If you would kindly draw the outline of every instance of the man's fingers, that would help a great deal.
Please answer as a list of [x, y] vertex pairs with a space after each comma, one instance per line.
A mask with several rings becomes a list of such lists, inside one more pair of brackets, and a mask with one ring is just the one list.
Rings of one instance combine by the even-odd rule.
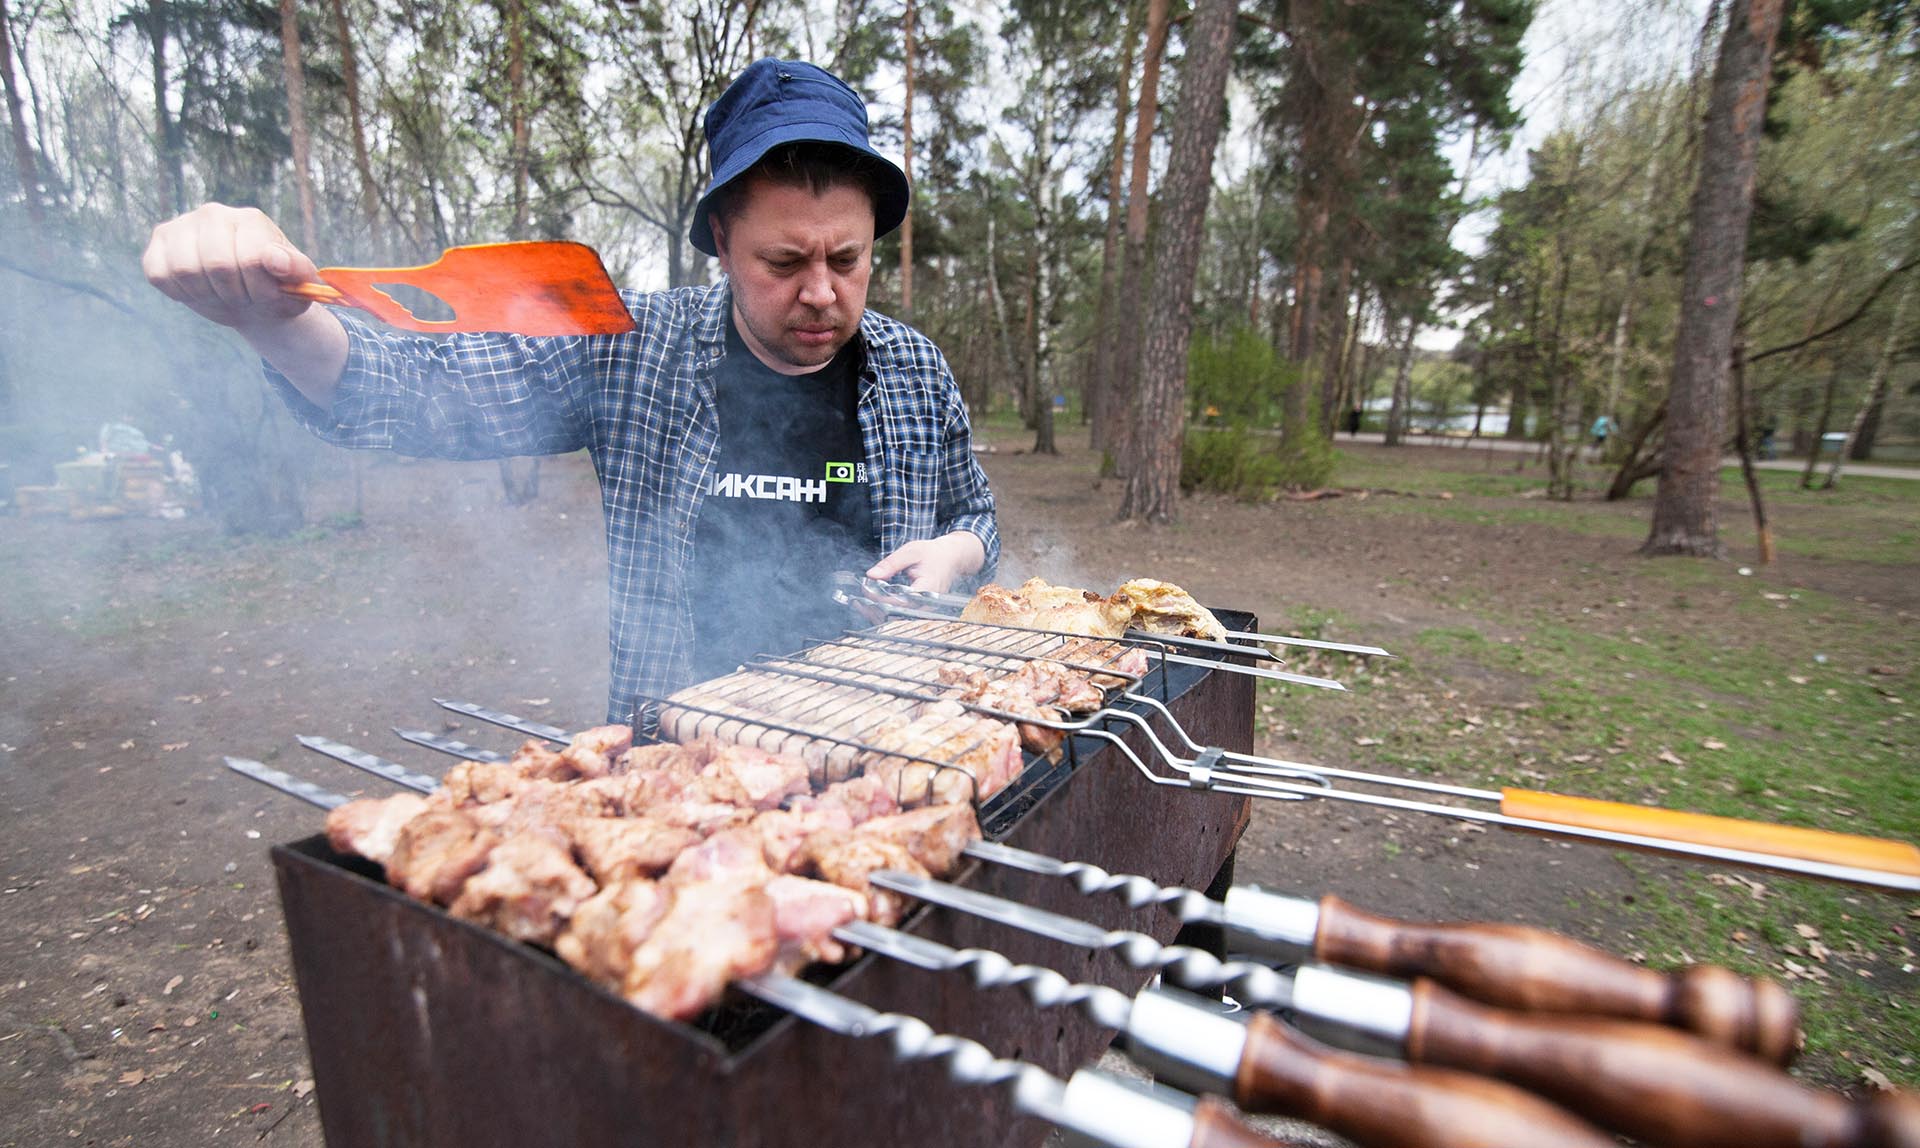
[[245, 307], [249, 300], [236, 249], [237, 236], [233, 227], [224, 220], [214, 219], [197, 228], [197, 250], [199, 269], [213, 298], [228, 307]]
[[883, 558], [866, 572], [866, 577], [880, 581], [886, 581], [898, 573], [915, 565], [918, 543], [909, 543]]

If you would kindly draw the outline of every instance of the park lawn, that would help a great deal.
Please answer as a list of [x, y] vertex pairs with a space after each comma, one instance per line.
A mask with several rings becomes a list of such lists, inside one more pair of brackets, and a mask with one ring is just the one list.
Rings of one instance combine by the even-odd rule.
[[[1262, 725], [1295, 731], [1313, 760], [1477, 786], [1531, 788], [1876, 836], [1920, 838], [1920, 725], [1915, 713], [1920, 681], [1910, 660], [1891, 666], [1883, 624], [1853, 602], [1812, 591], [1772, 592], [1756, 587], [1737, 604], [1736, 637], [1697, 632], [1624, 610], [1600, 622], [1468, 595], [1475, 624], [1426, 628], [1395, 661], [1367, 667], [1346, 658], [1320, 664], [1355, 687], [1341, 698], [1283, 685], [1264, 691]], [[1806, 1009], [1808, 1070], [1837, 1083], [1861, 1082], [1853, 1056], [1872, 1049], [1877, 1070], [1909, 1086], [1920, 1084], [1920, 1009], [1910, 999], [1920, 915], [1906, 899], [1825, 883], [1705, 865], [1677, 866], [1623, 854], [1640, 890], [1624, 912], [1648, 962], [1660, 967], [1702, 961], [1787, 980]], [[1655, 562], [1642, 576], [1655, 587], [1699, 588], [1728, 576], [1723, 566]], [[1290, 618], [1297, 632], [1313, 632], [1330, 619], [1325, 611], [1303, 611]]]
[[[1611, 503], [1599, 498], [1611, 473], [1584, 463], [1578, 470], [1582, 491], [1571, 504], [1548, 501], [1545, 467], [1532, 455], [1461, 451], [1452, 459], [1444, 447], [1422, 452], [1444, 461], [1444, 468], [1399, 466], [1379, 458], [1380, 452], [1340, 451], [1334, 483], [1339, 488], [1370, 492], [1362, 503], [1365, 513], [1424, 516], [1483, 525], [1546, 526], [1583, 534], [1627, 538], [1644, 535], [1651, 510], [1652, 480], [1640, 484], [1633, 498]], [[1845, 475], [1832, 491], [1801, 490], [1797, 472], [1761, 471], [1757, 474], [1778, 550], [1782, 555], [1893, 566], [1920, 565], [1920, 480]], [[1747, 493], [1738, 468], [1722, 471], [1721, 519], [1723, 536], [1733, 556], [1751, 561], [1757, 547]]]

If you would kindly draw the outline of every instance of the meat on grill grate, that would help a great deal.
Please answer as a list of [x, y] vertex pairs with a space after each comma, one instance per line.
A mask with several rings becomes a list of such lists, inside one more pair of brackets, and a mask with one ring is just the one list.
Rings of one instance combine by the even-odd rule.
[[330, 812], [327, 832], [333, 847], [380, 862], [394, 886], [517, 939], [551, 947], [575, 968], [659, 1016], [686, 1020], [707, 1008], [734, 978], [848, 955], [831, 932], [854, 918], [897, 922], [901, 901], [869, 885], [866, 874], [883, 865], [921, 873], [947, 873], [979, 830], [970, 805], [932, 805], [900, 813], [886, 775], [853, 777], [812, 791], [806, 763], [707, 738], [685, 745], [622, 748], [622, 732], [602, 726], [558, 753], [531, 742], [507, 763], [458, 765], [437, 793], [350, 802]]

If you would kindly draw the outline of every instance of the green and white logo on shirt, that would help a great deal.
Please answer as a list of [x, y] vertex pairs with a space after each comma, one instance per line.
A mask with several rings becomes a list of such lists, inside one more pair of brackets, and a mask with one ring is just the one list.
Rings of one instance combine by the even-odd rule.
[[828, 461], [825, 465], [825, 481], [831, 483], [853, 483], [857, 481], [865, 481], [865, 464], [861, 463]]

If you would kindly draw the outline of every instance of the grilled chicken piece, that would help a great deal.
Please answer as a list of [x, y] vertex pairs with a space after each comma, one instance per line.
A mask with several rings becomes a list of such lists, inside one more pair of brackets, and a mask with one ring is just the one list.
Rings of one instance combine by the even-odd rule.
[[837, 807], [846, 811], [854, 825], [899, 811], [899, 805], [892, 792], [879, 778], [859, 776], [827, 786], [817, 796], [796, 798], [789, 804], [788, 808], [799, 811], [828, 807]]
[[633, 736], [631, 727], [626, 725], [605, 725], [576, 733], [559, 756], [580, 776], [592, 778], [606, 776], [613, 771], [615, 761], [627, 752], [631, 746]]
[[617, 816], [623, 809], [619, 782], [596, 781], [567, 783], [541, 780], [524, 782], [519, 790], [508, 799], [462, 808], [482, 825], [508, 835], [536, 826], [556, 826], [574, 818]]
[[1120, 594], [1108, 599], [1090, 591], [1050, 585], [1039, 579], [1031, 579], [1015, 592], [992, 584], [982, 587], [962, 611], [961, 621], [1028, 628], [1110, 638], [1123, 636], [1133, 617], [1134, 605]]
[[869, 906], [867, 897], [858, 892], [837, 885], [798, 876], [781, 875], [768, 882], [764, 890], [774, 902], [780, 949], [777, 964], [791, 972], [815, 961], [840, 962], [848, 956], [846, 946], [833, 936], [833, 931], [843, 924], [864, 916]]
[[957, 702], [939, 702], [923, 707], [922, 715], [909, 721], [897, 721], [871, 733], [867, 742], [877, 750], [890, 752], [863, 755], [864, 772], [881, 780], [903, 808], [936, 803], [983, 801], [1017, 777], [1023, 765], [1016, 730], [1002, 722], [967, 713]]
[[1128, 581], [1119, 588], [1114, 597], [1127, 597], [1134, 605], [1133, 626], [1148, 632], [1222, 641], [1226, 641], [1227, 631], [1214, 615], [1202, 606], [1187, 592], [1175, 585], [1157, 580], [1141, 578]]
[[555, 950], [564, 961], [590, 978], [618, 991], [632, 962], [633, 953], [647, 940], [672, 903], [671, 892], [651, 880], [633, 879], [607, 885], [579, 905], [567, 925], [555, 939]]
[[498, 834], [484, 827], [464, 810], [431, 807], [402, 826], [393, 851], [385, 866], [388, 881], [414, 898], [445, 906], [456, 900], [467, 881], [487, 865], [491, 851], [502, 840]]
[[780, 943], [775, 903], [763, 885], [721, 880], [669, 886], [672, 902], [646, 938], [634, 951], [621, 980], [620, 992], [638, 1007], [666, 1019], [686, 1020], [698, 1015], [717, 999], [732, 980], [768, 970], [779, 953]]
[[357, 854], [384, 866], [392, 855], [399, 833], [407, 822], [427, 808], [427, 799], [411, 794], [401, 794], [382, 799], [365, 799], [349, 802], [328, 811], [324, 828], [330, 845], [336, 852]]
[[790, 871], [793, 856], [807, 837], [821, 830], [850, 831], [855, 827], [853, 818], [845, 807], [838, 805], [815, 804], [805, 809], [778, 809], [762, 813], [754, 817], [748, 828], [760, 838], [764, 860], [775, 873]]
[[855, 836], [876, 838], [902, 847], [931, 874], [946, 875], [955, 868], [967, 844], [980, 838], [981, 833], [972, 807], [964, 804], [930, 806], [866, 822], [855, 830]]
[[585, 869], [603, 887], [637, 877], [654, 877], [665, 871], [683, 851], [700, 841], [701, 835], [694, 830], [670, 825], [652, 818], [642, 817], [589, 817], [570, 820], [561, 825]]
[[563, 757], [562, 753], [549, 748], [547, 743], [538, 739], [528, 738], [514, 753], [507, 763], [523, 777], [530, 779], [560, 781], [569, 780], [579, 775], [577, 769]]
[[549, 946], [581, 902], [597, 891], [594, 882], [574, 863], [568, 841], [557, 829], [543, 827], [524, 830], [502, 840], [487, 856], [485, 867], [468, 879], [448, 909], [453, 915], [488, 926], [514, 939]]
[[776, 808], [787, 798], [810, 792], [809, 772], [803, 762], [749, 747], [737, 746], [717, 746], [711, 761], [701, 772], [702, 778], [729, 783], [742, 796], [738, 803], [764, 810]]
[[814, 874], [836, 885], [857, 891], [866, 897], [868, 904], [866, 919], [890, 926], [898, 923], [905, 911], [905, 901], [900, 895], [870, 885], [867, 874], [880, 869], [893, 869], [924, 876], [931, 876], [904, 846], [881, 837], [828, 830], [812, 834], [793, 857], [796, 873]]
[[442, 778], [441, 793], [451, 804], [458, 806], [489, 804], [505, 800], [535, 781], [511, 763], [499, 763], [463, 761], [450, 768]]
[[687, 746], [669, 742], [633, 746], [622, 755], [612, 771], [616, 775], [654, 771], [692, 775], [698, 773], [710, 758], [710, 751], [719, 744], [709, 739], [698, 739]]
[[760, 838], [745, 828], [727, 830], [713, 835], [681, 854], [668, 869], [667, 879], [671, 884], [682, 885], [723, 881], [763, 884], [774, 876], [764, 860]]

